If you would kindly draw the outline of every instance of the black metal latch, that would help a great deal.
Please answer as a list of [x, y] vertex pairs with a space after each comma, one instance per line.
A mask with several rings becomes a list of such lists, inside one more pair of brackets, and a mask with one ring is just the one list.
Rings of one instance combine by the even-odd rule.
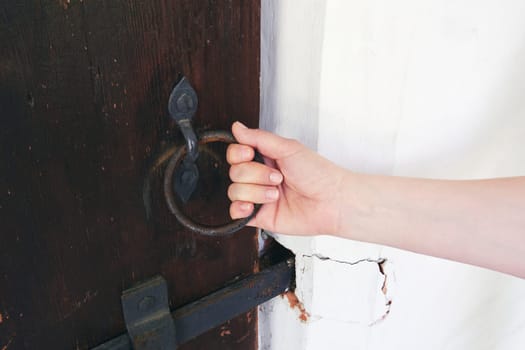
[[175, 349], [175, 331], [173, 319], [171, 317], [169, 308], [168, 293], [166, 281], [160, 275], [148, 281], [144, 282], [137, 286], [124, 291], [121, 298], [123, 312], [129, 336], [133, 345], [133, 349], [142, 349], [146, 350], [161, 349]]
[[125, 322], [128, 332], [92, 349], [97, 350], [171, 350], [215, 327], [287, 291], [290, 287], [294, 277], [294, 260], [291, 258], [287, 260], [267, 268], [260, 272], [225, 287], [213, 293], [187, 305], [173, 311], [169, 309], [166, 281], [159, 276], [126, 290], [122, 294], [122, 304]]

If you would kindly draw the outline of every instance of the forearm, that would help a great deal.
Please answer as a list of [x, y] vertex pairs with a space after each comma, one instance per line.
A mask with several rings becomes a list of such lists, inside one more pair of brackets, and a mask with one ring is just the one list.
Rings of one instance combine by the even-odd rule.
[[337, 235], [358, 240], [372, 242], [485, 267], [519, 276], [525, 278], [525, 177], [462, 181], [421, 179], [357, 174], [349, 173], [344, 186], [345, 192], [341, 205], [340, 226]]

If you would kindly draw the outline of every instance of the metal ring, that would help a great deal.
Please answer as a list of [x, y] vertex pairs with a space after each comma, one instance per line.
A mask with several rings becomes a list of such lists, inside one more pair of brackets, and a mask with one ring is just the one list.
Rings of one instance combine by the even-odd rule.
[[[178, 148], [171, 157], [165, 171], [164, 178], [164, 194], [169, 209], [183, 226], [191, 230], [207, 236], [227, 236], [243, 228], [257, 213], [262, 205], [255, 203], [253, 212], [248, 217], [235, 220], [227, 224], [219, 226], [211, 226], [197, 223], [183, 213], [176, 202], [172, 184], [173, 175], [177, 167], [182, 161], [187, 151], [187, 146], [185, 145]], [[202, 134], [199, 138], [199, 144], [204, 144], [214, 142], [224, 142], [229, 144], [237, 142], [230, 132], [222, 131], [210, 131]], [[256, 151], [254, 160], [263, 163], [262, 156]]]

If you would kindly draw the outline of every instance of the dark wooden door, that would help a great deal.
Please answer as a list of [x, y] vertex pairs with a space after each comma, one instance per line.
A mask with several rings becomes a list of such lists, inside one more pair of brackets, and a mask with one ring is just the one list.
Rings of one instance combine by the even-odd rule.
[[[220, 287], [230, 280], [248, 275], [258, 268], [256, 230], [246, 229], [226, 238], [205, 237], [183, 229], [167, 209], [161, 190], [163, 167], [152, 168], [160, 155], [174, 145], [183, 143], [181, 135], [167, 113], [168, 95], [182, 73], [190, 80], [199, 97], [199, 108], [193, 123], [197, 130], [228, 129], [233, 121], [240, 120], [251, 126], [257, 126], [259, 106], [259, 0], [5, 0], [0, 6], [0, 349], [87, 349], [125, 331], [120, 303], [120, 292], [136, 283], [160, 273], [167, 280], [172, 308], [194, 300]], [[195, 195], [185, 210], [197, 221], [217, 224], [228, 221], [227, 174], [222, 145], [209, 147], [198, 160], [204, 174]], [[184, 349], [256, 349], [256, 314], [253, 310], [185, 345]], [[144, 202], [143, 182], [151, 175], [150, 204]]]

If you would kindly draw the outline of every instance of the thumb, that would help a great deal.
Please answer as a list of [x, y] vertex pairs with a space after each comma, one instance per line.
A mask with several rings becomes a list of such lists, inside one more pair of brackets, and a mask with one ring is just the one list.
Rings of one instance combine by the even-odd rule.
[[278, 159], [286, 157], [296, 152], [301, 148], [301, 144], [297, 141], [281, 137], [270, 132], [260, 129], [252, 129], [248, 128], [243, 124], [237, 121], [232, 126], [232, 132], [237, 141], [241, 144], [248, 145], [257, 149], [264, 156], [274, 159]]

